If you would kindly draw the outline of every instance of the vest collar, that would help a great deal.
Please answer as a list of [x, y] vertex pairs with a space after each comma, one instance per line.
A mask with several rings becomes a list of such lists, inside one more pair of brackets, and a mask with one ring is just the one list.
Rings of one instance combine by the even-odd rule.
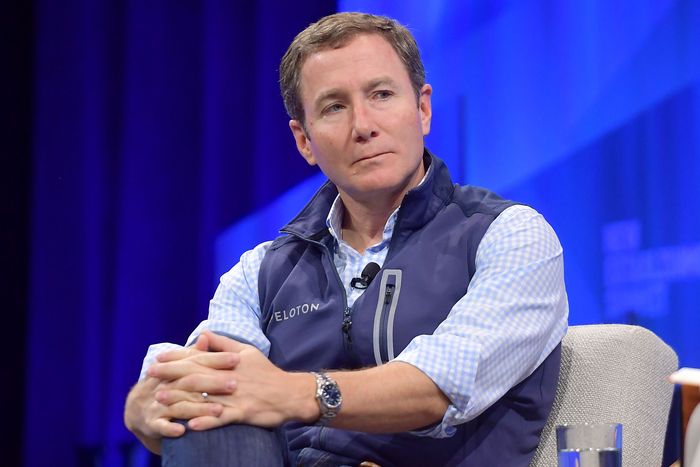
[[[411, 230], [419, 229], [435, 216], [440, 209], [451, 199], [454, 188], [448, 169], [442, 160], [436, 157], [424, 148], [423, 161], [428, 170], [424, 182], [411, 190], [405, 195], [399, 210], [396, 224], [394, 229]], [[293, 234], [306, 239], [319, 240], [328, 233], [326, 219], [334, 200], [338, 194], [337, 189], [333, 183], [328, 181], [323, 184], [297, 216], [282, 228], [280, 232]]]

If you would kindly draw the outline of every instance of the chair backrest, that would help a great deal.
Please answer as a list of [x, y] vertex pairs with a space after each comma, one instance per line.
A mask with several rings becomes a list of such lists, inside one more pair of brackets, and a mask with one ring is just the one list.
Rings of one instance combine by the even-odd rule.
[[623, 466], [661, 466], [668, 417], [674, 388], [666, 379], [679, 366], [675, 352], [651, 331], [638, 326], [612, 325], [591, 325], [570, 327], [562, 343], [562, 358], [558, 386], [552, 411], [543, 430], [539, 446], [531, 463], [531, 467], [557, 466], [556, 438], [556, 425], [567, 423], [595, 423], [618, 422], [623, 424]]
[[700, 406], [697, 406], [691, 415], [686, 430], [684, 456], [685, 463], [690, 467], [700, 467]]

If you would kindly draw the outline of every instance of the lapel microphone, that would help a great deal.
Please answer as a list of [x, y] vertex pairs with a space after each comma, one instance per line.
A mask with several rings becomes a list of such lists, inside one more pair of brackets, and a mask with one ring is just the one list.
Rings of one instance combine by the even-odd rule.
[[366, 289], [378, 273], [381, 268], [376, 262], [371, 262], [366, 265], [361, 273], [361, 277], [352, 279], [350, 284], [352, 288], [361, 289]]

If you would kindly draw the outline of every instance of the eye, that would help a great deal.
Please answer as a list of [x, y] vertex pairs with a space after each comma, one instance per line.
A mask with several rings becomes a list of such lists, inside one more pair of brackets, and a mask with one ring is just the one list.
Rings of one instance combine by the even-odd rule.
[[393, 96], [393, 92], [392, 92], [388, 90], [379, 90], [374, 92], [374, 97], [379, 100], [386, 100], [392, 96]]
[[325, 107], [322, 112], [324, 114], [329, 114], [336, 113], [344, 109], [343, 105], [339, 103], [334, 103]]

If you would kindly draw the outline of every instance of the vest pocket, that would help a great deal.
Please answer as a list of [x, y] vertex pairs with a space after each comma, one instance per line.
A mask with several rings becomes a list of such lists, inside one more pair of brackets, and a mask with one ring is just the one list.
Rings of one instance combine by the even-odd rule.
[[395, 314], [401, 290], [402, 275], [402, 271], [398, 269], [387, 269], [382, 272], [379, 294], [376, 307], [373, 326], [373, 346], [375, 361], [378, 366], [389, 361], [395, 357], [394, 353], [393, 336], [394, 322]]

